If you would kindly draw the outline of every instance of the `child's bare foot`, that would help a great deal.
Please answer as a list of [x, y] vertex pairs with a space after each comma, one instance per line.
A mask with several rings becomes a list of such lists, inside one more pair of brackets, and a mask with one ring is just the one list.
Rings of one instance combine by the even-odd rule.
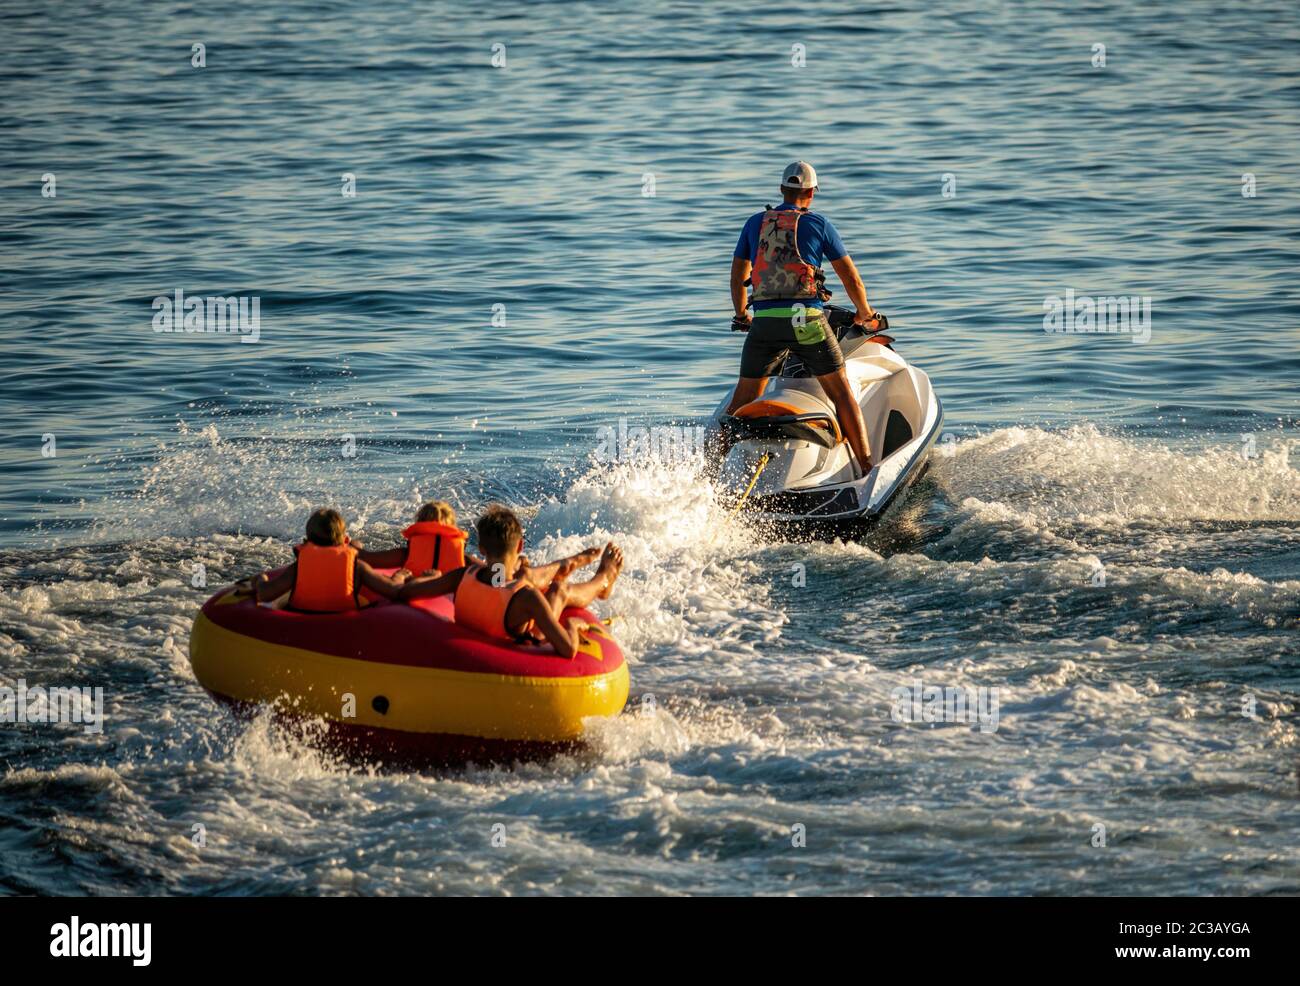
[[611, 593], [615, 581], [620, 573], [623, 562], [623, 554], [620, 548], [610, 541], [605, 547], [601, 556], [597, 576], [603, 578], [605, 584], [598, 595], [599, 599], [607, 599]]

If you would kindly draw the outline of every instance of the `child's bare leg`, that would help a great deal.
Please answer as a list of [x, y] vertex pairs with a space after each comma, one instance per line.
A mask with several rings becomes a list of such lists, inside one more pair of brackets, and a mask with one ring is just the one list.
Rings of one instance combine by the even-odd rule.
[[608, 598], [623, 563], [622, 550], [611, 542], [605, 546], [598, 569], [592, 579], [579, 583], [568, 583], [564, 586], [567, 596], [566, 605], [578, 608], [585, 608], [598, 598], [603, 599]]
[[554, 582], [561, 567], [565, 566], [570, 571], [585, 567], [595, 561], [600, 556], [600, 549], [591, 548], [557, 561], [548, 563], [537, 567], [528, 569], [527, 577], [532, 584], [540, 590], [544, 591]]
[[552, 580], [544, 587], [538, 587], [544, 594], [552, 613], [558, 621], [564, 609], [570, 605], [570, 587], [567, 580], [569, 576], [576, 567], [572, 559], [564, 559], [555, 564], [556, 572]]

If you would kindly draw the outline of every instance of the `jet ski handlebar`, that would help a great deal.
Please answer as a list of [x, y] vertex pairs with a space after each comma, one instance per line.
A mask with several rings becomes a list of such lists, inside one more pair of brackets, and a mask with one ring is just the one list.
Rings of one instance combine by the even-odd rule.
[[[851, 310], [837, 306], [826, 304], [823, 309], [832, 328], [836, 330], [837, 336], [845, 332], [855, 324], [855, 312]], [[731, 331], [747, 332], [753, 323], [751, 319], [736, 316], [731, 319]], [[888, 318], [877, 309], [874, 313], [877, 324], [872, 331], [876, 333], [886, 333], [889, 328]]]
[[[838, 336], [853, 326], [855, 318], [855, 311], [827, 303], [832, 296], [832, 291], [825, 286], [825, 275], [818, 269], [817, 278], [818, 294], [831, 327], [836, 330]], [[731, 331], [748, 331], [752, 323], [751, 319], [740, 316], [733, 316], [730, 327]], [[873, 331], [880, 334], [886, 333], [889, 328], [889, 322], [885, 314], [877, 310], [873, 313], [877, 324]], [[747, 278], [743, 283], [746, 288], [752, 286], [752, 278]], [[753, 301], [747, 299], [746, 308], [750, 307]]]
[[[850, 328], [854, 323], [856, 313], [852, 310], [829, 304], [824, 307], [830, 325], [838, 331]], [[872, 313], [877, 324], [873, 331], [877, 333], [884, 333], [889, 329], [888, 317], [882, 312], [877, 310]]]

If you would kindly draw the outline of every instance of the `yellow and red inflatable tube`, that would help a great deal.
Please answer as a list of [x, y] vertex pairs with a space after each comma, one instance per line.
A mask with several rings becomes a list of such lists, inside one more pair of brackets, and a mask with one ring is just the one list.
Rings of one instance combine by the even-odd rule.
[[549, 646], [524, 646], [494, 639], [453, 623], [450, 597], [419, 601], [414, 605], [377, 603], [355, 611], [333, 614], [308, 614], [256, 605], [250, 598], [236, 599], [227, 588], [207, 601], [195, 620], [190, 639], [190, 660], [198, 682], [215, 697], [239, 708], [268, 704], [289, 715], [325, 719], [329, 740], [348, 747], [360, 746], [384, 758], [447, 761], [514, 759], [578, 746], [587, 717], [618, 715], [630, 690], [628, 668], [618, 644], [587, 610], [566, 611], [593, 624], [574, 659], [559, 658]]

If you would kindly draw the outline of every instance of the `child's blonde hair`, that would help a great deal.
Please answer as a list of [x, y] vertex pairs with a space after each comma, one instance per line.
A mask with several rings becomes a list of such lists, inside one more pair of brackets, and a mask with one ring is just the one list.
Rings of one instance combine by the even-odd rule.
[[306, 524], [306, 537], [311, 543], [322, 546], [336, 546], [344, 544], [346, 540], [346, 527], [344, 519], [338, 511], [331, 508], [319, 508], [311, 514]]
[[416, 522], [426, 522], [431, 521], [452, 526], [456, 525], [456, 513], [449, 503], [442, 501], [429, 501], [421, 506], [416, 517]]

